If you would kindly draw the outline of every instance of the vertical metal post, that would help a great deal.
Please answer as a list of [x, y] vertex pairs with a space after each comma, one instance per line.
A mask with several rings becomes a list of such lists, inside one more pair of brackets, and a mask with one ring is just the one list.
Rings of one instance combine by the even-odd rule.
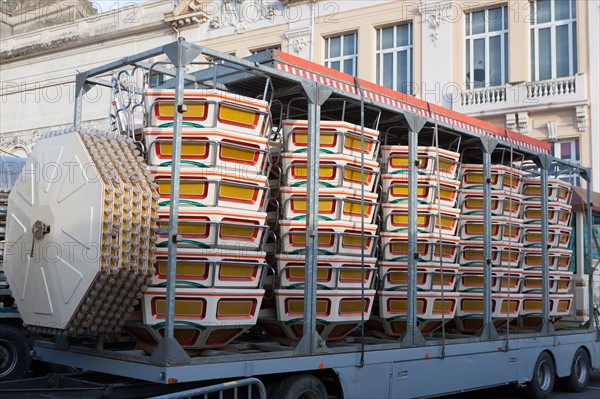
[[551, 162], [550, 158], [546, 155], [540, 157], [538, 164], [540, 168], [541, 216], [541, 242], [542, 249], [541, 253], [542, 257], [542, 324], [538, 327], [538, 331], [543, 335], [551, 334], [554, 330], [549, 318], [550, 308], [550, 302], [549, 283], [550, 279], [549, 270], [549, 254], [548, 235], [549, 231], [548, 218], [548, 172]]
[[88, 75], [85, 71], [84, 73], [79, 73], [76, 77], [75, 98], [73, 127], [77, 129], [81, 127], [82, 119], [83, 97], [90, 87], [86, 82]]
[[178, 222], [179, 208], [180, 186], [179, 184], [180, 178], [181, 151], [182, 147], [181, 138], [184, 107], [184, 90], [183, 67], [181, 64], [181, 54], [182, 48], [179, 46], [179, 61], [176, 65], [176, 84], [175, 89], [174, 112], [172, 154], [171, 177], [170, 198], [169, 224], [168, 265], [168, 276], [166, 306], [166, 315], [165, 338], [170, 339], [174, 337], [174, 315], [175, 303], [176, 271], [176, 263], [178, 243]]
[[492, 272], [491, 268], [492, 248], [491, 230], [492, 225], [491, 204], [491, 172], [492, 154], [498, 143], [488, 138], [481, 138], [481, 146], [483, 154], [483, 162], [482, 169], [484, 182], [483, 187], [484, 202], [483, 207], [484, 241], [484, 262], [483, 266], [484, 282], [484, 311], [482, 328], [477, 335], [483, 340], [491, 340], [496, 339], [498, 335], [492, 320]]
[[[585, 238], [587, 247], [586, 249], [587, 255], [587, 266], [589, 274], [588, 279], [588, 300], [589, 326], [590, 330], [594, 329], [594, 286], [595, 288], [594, 280], [593, 257], [593, 224], [592, 201], [592, 195], [593, 191], [591, 177], [587, 169], [582, 175], [586, 181], [586, 197], [587, 205], [586, 209], [587, 229], [587, 234]], [[585, 272], [585, 261], [582, 262]]]
[[[355, 75], [355, 84], [360, 96], [360, 107], [361, 139], [361, 213], [361, 328], [361, 356], [359, 364], [360, 368], [364, 366], [365, 346], [364, 338], [365, 330], [365, 313], [364, 315], [365, 304], [365, 250], [365, 184], [365, 108], [363, 92], [357, 77]], [[345, 114], [345, 100], [343, 113]], [[344, 115], [341, 119], [344, 120]]]
[[169, 216], [168, 273], [166, 297], [166, 307], [165, 336], [156, 349], [152, 357], [152, 361], [157, 361], [164, 365], [190, 363], [190, 358], [174, 338], [174, 321], [176, 285], [176, 265], [178, 241], [178, 221], [179, 209], [181, 153], [182, 144], [181, 140], [183, 116], [185, 111], [184, 100], [184, 77], [185, 73], [184, 69], [200, 52], [191, 50], [181, 38], [178, 42], [165, 46], [165, 53], [176, 68], [172, 154], [171, 175], [170, 207]]
[[408, 163], [409, 176], [408, 191], [408, 205], [409, 209], [408, 218], [408, 273], [407, 302], [406, 331], [402, 339], [402, 346], [416, 346], [424, 344], [425, 341], [417, 325], [417, 287], [416, 282], [417, 270], [417, 226], [418, 186], [418, 134], [426, 122], [414, 116], [407, 120], [409, 126], [408, 137], [409, 154]]
[[331, 94], [331, 89], [312, 83], [305, 83], [303, 87], [308, 103], [308, 140], [307, 163], [307, 202], [306, 239], [304, 295], [304, 315], [303, 336], [295, 348], [295, 353], [308, 354], [315, 353], [319, 345], [320, 338], [316, 330], [317, 278], [318, 234], [319, 171], [320, 121], [321, 106]]

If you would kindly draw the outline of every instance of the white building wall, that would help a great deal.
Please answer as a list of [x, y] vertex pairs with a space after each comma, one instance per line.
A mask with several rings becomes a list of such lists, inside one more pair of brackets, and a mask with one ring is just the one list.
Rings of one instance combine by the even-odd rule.
[[591, 165], [593, 177], [592, 186], [595, 192], [600, 191], [600, 23], [600, 0], [590, 0], [588, 3], [588, 16], [590, 23], [588, 23], [589, 33], [588, 37], [590, 50], [589, 59], [589, 68], [590, 88], [589, 99], [591, 106], [590, 124], [591, 146], [592, 157], [591, 158]]
[[[319, 63], [323, 62], [324, 54], [323, 36], [351, 31], [359, 31], [359, 52], [358, 75], [366, 80], [375, 81], [375, 29], [399, 22], [413, 21], [414, 58], [413, 77], [417, 87], [416, 94], [425, 100], [477, 116], [502, 126], [507, 115], [523, 111], [523, 104], [490, 103], [461, 105], [458, 97], [451, 98], [451, 92], [459, 93], [464, 66], [464, 21], [459, 8], [474, 5], [464, 0], [371, 0], [367, 2], [350, 0], [328, 1], [296, 1], [288, 3], [278, 0], [208, 1], [196, 0], [206, 14], [208, 20], [178, 28], [179, 33], [189, 41], [243, 57], [249, 55], [251, 49], [274, 44], [281, 45], [282, 50]], [[0, 148], [15, 147], [15, 137], [26, 145], [31, 143], [31, 135], [71, 124], [73, 116], [74, 80], [76, 72], [176, 40], [177, 32], [165, 22], [165, 14], [173, 10], [173, 0], [153, 0], [137, 6], [31, 32], [2, 38], [0, 42], [0, 52], [4, 58], [0, 72]], [[599, 25], [587, 21], [600, 21], [600, 0], [589, 0], [579, 25], [587, 25], [587, 36], [580, 50], [589, 49], [589, 66], [583, 75], [574, 78], [579, 89], [576, 93], [540, 100], [537, 109], [529, 103], [529, 119], [519, 120], [519, 126], [507, 126], [536, 137], [548, 139], [547, 120], [559, 120], [559, 134], [569, 138], [582, 137], [582, 162], [591, 165], [594, 171], [594, 186], [600, 189], [600, 157], [589, 155], [600, 148], [600, 96]], [[84, 120], [95, 126], [107, 127], [109, 92], [95, 89], [87, 95], [89, 105], [85, 107]], [[586, 126], [578, 130], [574, 107], [590, 108]], [[480, 7], [502, 4], [495, 0], [482, 0]], [[527, 32], [528, 28], [516, 24], [511, 32]], [[515, 83], [514, 87], [525, 87], [525, 83]], [[586, 145], [588, 133], [592, 138]], [[30, 54], [18, 56], [27, 50]]]
[[457, 85], [453, 81], [453, 33], [452, 24], [463, 21], [453, 21], [452, 12], [452, 0], [423, 0], [420, 10], [423, 18], [423, 22], [420, 27], [422, 36], [421, 49], [421, 60], [422, 82], [416, 84], [420, 85], [419, 91], [421, 99], [448, 108], [452, 108], [452, 94]]
[[[0, 70], [0, 148], [30, 146], [38, 135], [46, 131], [69, 126], [73, 120], [76, 71], [83, 71], [153, 47], [173, 41], [176, 37], [175, 32], [163, 22], [164, 14], [172, 9], [172, 1], [160, 0], [132, 9], [127, 9], [120, 13], [110, 13], [57, 26], [44, 30], [13, 36], [0, 41], [0, 52], [6, 57]], [[110, 100], [110, 90], [95, 87], [85, 96], [84, 119], [87, 125], [107, 129]], [[32, 54], [18, 58], [11, 55], [28, 49]]]

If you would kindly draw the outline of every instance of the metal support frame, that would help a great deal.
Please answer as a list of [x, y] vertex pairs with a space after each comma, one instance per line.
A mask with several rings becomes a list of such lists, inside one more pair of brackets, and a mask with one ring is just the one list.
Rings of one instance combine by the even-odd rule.
[[320, 120], [321, 106], [332, 94], [332, 89], [324, 85], [315, 83], [303, 83], [302, 87], [308, 103], [308, 140], [307, 165], [308, 169], [307, 178], [307, 203], [306, 238], [304, 296], [304, 316], [303, 335], [295, 349], [295, 353], [302, 354], [314, 354], [319, 346], [324, 346], [316, 330], [317, 277], [318, 235], [319, 173]]
[[403, 346], [419, 346], [425, 344], [425, 340], [417, 326], [417, 286], [416, 282], [417, 272], [417, 232], [418, 182], [418, 135], [427, 122], [426, 118], [413, 114], [405, 115], [407, 126], [409, 130], [408, 134], [409, 138], [409, 164], [408, 205], [409, 209], [408, 220], [409, 229], [408, 234], [408, 277], [407, 298], [408, 302], [406, 320], [406, 330], [401, 342]]
[[552, 159], [546, 155], [542, 155], [537, 158], [536, 163], [540, 167], [541, 217], [542, 274], [542, 321], [537, 331], [544, 335], [551, 335], [554, 331], [553, 325], [550, 322], [550, 305], [549, 282], [550, 278], [549, 267], [548, 222], [548, 186], [549, 170], [552, 165]]
[[[311, 370], [315, 369], [314, 358], [299, 356], [291, 364], [288, 358], [295, 353], [290, 350], [280, 350], [267, 353], [261, 353], [218, 356], [214, 359], [209, 356], [188, 360], [187, 355], [172, 337], [170, 341], [163, 340], [152, 357], [131, 353], [71, 346], [67, 351], [51, 344], [37, 341], [35, 349], [40, 359], [72, 366], [80, 365], [89, 359], [90, 369], [164, 383], [171, 377], [184, 381], [195, 381], [246, 375], [250, 369], [259, 374], [277, 373], [286, 370]], [[315, 99], [309, 107], [312, 122], [308, 132], [312, 143], [318, 143], [318, 117], [320, 112], [319, 93], [331, 94], [331, 89], [306, 78], [276, 69], [273, 65], [279, 62], [275, 57], [267, 63], [253, 62], [254, 58], [243, 60], [202, 46], [180, 42], [155, 48], [78, 74], [77, 78], [74, 126], [79, 126], [82, 120], [81, 115], [84, 94], [94, 85], [101, 84], [97, 76], [167, 53], [177, 66], [175, 78], [164, 83], [181, 89], [182, 66], [201, 53], [247, 69], [263, 73], [268, 76], [279, 78], [290, 85], [279, 89], [291, 94], [301, 85], [309, 99]], [[398, 343], [376, 343], [367, 346], [367, 350], [366, 363], [397, 362], [415, 351], [420, 351], [416, 359], [423, 359], [424, 351], [431, 351], [430, 347], [398, 350]], [[365, 103], [375, 105], [385, 111], [404, 116], [410, 128], [411, 148], [415, 151], [418, 133], [426, 122], [436, 121], [432, 116], [424, 117], [400, 111], [398, 107], [384, 101], [377, 102], [370, 99]], [[304, 335], [295, 352], [314, 353], [318, 347], [318, 335], [315, 328], [316, 320], [316, 303], [312, 303], [310, 308], [305, 306], [305, 319], [311, 326], [305, 326]], [[314, 229], [307, 228], [307, 235], [312, 233], [311, 253], [311, 263], [306, 262], [305, 275], [305, 285], [308, 299], [308, 290], [312, 290], [311, 300], [316, 300], [316, 220], [308, 222]], [[328, 367], [338, 367], [351, 364], [354, 369], [356, 362], [356, 346], [341, 346], [327, 349]], [[482, 140], [482, 147], [487, 148], [487, 176], [489, 177], [491, 154], [497, 142], [467, 129], [440, 121], [438, 126], [465, 136]], [[472, 354], [471, 350], [482, 351], [495, 351], [496, 344], [491, 342], [476, 343], [470, 338], [466, 339], [455, 338], [453, 342], [461, 345], [449, 346], [459, 350], [460, 354]], [[407, 314], [412, 329], [403, 337], [403, 345], [416, 345], [416, 337], [422, 337], [416, 325], [414, 302]], [[413, 255], [409, 260], [411, 274], [409, 283], [410, 297], [415, 302], [415, 277], [414, 240], [413, 236]], [[587, 173], [589, 183], [589, 170], [565, 161], [549, 157], [554, 163], [577, 168], [582, 176]], [[168, 297], [173, 305], [174, 299], [174, 283], [175, 267], [170, 268], [169, 278], [170, 282]], [[212, 71], [204, 70], [192, 74], [198, 84], [214, 75]], [[235, 84], [241, 75], [218, 75], [219, 82]], [[525, 147], [515, 145], [515, 149], [536, 158], [540, 154]], [[361, 97], [348, 91], [335, 91], [341, 96], [359, 101]], [[318, 185], [308, 200], [314, 210], [318, 200]], [[490, 338], [495, 330], [492, 323], [488, 322], [489, 330], [479, 335]], [[309, 173], [318, 171], [318, 162], [314, 164], [314, 158], [309, 158], [313, 166], [309, 168]], [[491, 295], [489, 275], [485, 282], [486, 295]], [[173, 324], [173, 309], [167, 312], [167, 322]], [[412, 179], [416, 180], [414, 163], [410, 165]], [[582, 342], [590, 342], [591, 335], [581, 335]], [[309, 146], [314, 151], [318, 160], [318, 144]], [[571, 335], [556, 332], [559, 336], [576, 338], [577, 334]], [[588, 182], [588, 203], [591, 203], [591, 186]], [[486, 320], [490, 319], [490, 303], [488, 299]], [[488, 185], [487, 191], [485, 203], [489, 205], [490, 190]], [[174, 134], [174, 144], [180, 144], [180, 137]], [[591, 222], [592, 213], [588, 206], [587, 220]], [[488, 241], [486, 255], [489, 260], [491, 249]], [[539, 337], [545, 343], [553, 337]], [[175, 98], [181, 100], [182, 94], [180, 89]], [[591, 236], [588, 232], [587, 241], [591, 245]], [[309, 180], [316, 184], [316, 179], [309, 176]], [[264, 344], [255, 346], [262, 349], [268, 345]], [[169, 267], [175, 260], [169, 257]], [[516, 340], [515, 347], [524, 342]], [[410, 210], [416, 207], [413, 199]], [[192, 81], [188, 74], [183, 78]], [[410, 198], [416, 190], [411, 190]], [[111, 87], [108, 81], [105, 87]]]
[[[592, 200], [592, 195], [593, 191], [592, 180], [589, 170], [585, 169], [580, 169], [579, 172], [580, 177], [586, 181], [586, 200], [587, 204], [586, 211], [586, 215], [585, 215], [588, 228], [585, 244], [587, 247], [588, 272], [589, 270], [588, 279], [588, 306], [589, 318], [587, 324], [590, 331], [594, 330], [599, 326], [595, 326], [594, 303], [594, 289], [595, 285], [594, 280], [593, 257], [593, 233], [592, 229], [593, 223]], [[585, 259], [584, 261], [584, 272], [585, 270]]]
[[76, 77], [75, 100], [75, 106], [73, 126], [78, 130], [81, 126], [82, 119], [83, 101], [83, 96], [91, 89], [91, 85], [87, 82], [89, 74], [84, 72], [85, 73], [79, 73]]
[[492, 139], [481, 137], [480, 145], [483, 155], [483, 165], [482, 169], [484, 182], [483, 186], [484, 202], [483, 216], [484, 230], [484, 262], [483, 266], [484, 284], [484, 307], [483, 324], [480, 330], [477, 334], [481, 340], [494, 340], [498, 338], [498, 334], [492, 320], [492, 272], [491, 268], [492, 248], [491, 230], [492, 226], [491, 203], [491, 156], [497, 146], [498, 142]]
[[223, 393], [231, 391], [236, 399], [239, 393], [238, 390], [243, 387], [247, 387], [248, 399], [253, 399], [252, 391], [253, 386], [258, 392], [258, 399], [267, 399], [266, 389], [263, 383], [257, 378], [247, 378], [242, 380], [226, 382], [214, 385], [181, 391], [158, 396], [154, 396], [148, 399], [184, 399], [194, 397], [198, 397], [201, 395], [207, 396], [212, 393], [219, 393], [219, 397], [223, 397]]
[[175, 120], [173, 126], [173, 134], [171, 178], [170, 207], [168, 258], [168, 274], [166, 300], [165, 337], [159, 344], [152, 356], [152, 360], [164, 365], [189, 363], [190, 359], [174, 336], [175, 293], [176, 289], [176, 267], [178, 236], [178, 223], [180, 187], [179, 187], [181, 159], [183, 113], [186, 111], [184, 107], [184, 83], [185, 73], [184, 68], [202, 53], [184, 41], [180, 41], [164, 46], [164, 51], [176, 68], [176, 81], [174, 107]]
[[585, 176], [587, 184], [587, 213], [586, 211], [588, 229], [587, 234], [587, 254], [589, 265], [588, 264], [589, 276], [588, 288], [589, 310], [589, 327], [591, 331], [594, 327], [594, 323], [593, 321], [595, 316], [594, 311], [594, 279], [592, 239], [593, 232], [592, 230], [593, 224], [592, 201], [592, 189], [593, 189], [591, 177], [586, 170]]

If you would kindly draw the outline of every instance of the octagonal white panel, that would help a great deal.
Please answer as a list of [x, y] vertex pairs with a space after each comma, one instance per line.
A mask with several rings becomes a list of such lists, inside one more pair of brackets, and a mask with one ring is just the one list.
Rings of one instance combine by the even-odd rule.
[[[40, 141], [35, 147], [9, 197], [7, 228], [7, 251], [5, 261], [5, 271], [24, 322], [29, 325], [64, 329], [67, 325], [99, 271], [99, 245], [102, 229], [101, 222], [104, 186], [79, 134], [74, 133], [47, 138]], [[33, 238], [32, 227], [37, 220], [50, 226], [50, 231], [39, 240]]]
[[[156, 191], [148, 171], [136, 152], [136, 146], [127, 138], [96, 131], [66, 131], [47, 135], [37, 143], [20, 176], [9, 198], [7, 229], [6, 274], [25, 323], [46, 333], [79, 335], [117, 332], [130, 314], [154, 271], [152, 266], [159, 195]], [[44, 235], [34, 238], [36, 223], [48, 226]]]

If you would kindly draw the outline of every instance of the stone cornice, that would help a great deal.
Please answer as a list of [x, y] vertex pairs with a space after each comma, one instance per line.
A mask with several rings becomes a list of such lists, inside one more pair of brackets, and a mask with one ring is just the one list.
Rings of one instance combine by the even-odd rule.
[[138, 26], [132, 28], [115, 31], [109, 31], [99, 34], [92, 33], [85, 35], [75, 35], [59, 38], [42, 43], [40, 42], [34, 43], [13, 49], [0, 52], [0, 59], [4, 62], [18, 60], [32, 55], [37, 56], [58, 51], [57, 49], [63, 50], [105, 41], [113, 39], [118, 39], [124, 35], [133, 35], [150, 31], [155, 31], [162, 28], [165, 29], [167, 28], [162, 21], [158, 21]]

